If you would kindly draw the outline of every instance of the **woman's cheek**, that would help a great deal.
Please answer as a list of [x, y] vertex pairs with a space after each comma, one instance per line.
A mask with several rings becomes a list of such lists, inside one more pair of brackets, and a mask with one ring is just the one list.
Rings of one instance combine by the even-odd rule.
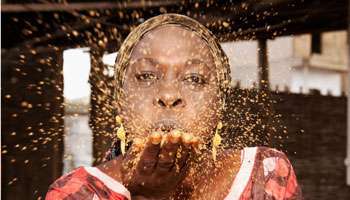
[[193, 126], [197, 126], [195, 127], [202, 130], [207, 129], [205, 130], [210, 129], [211, 125], [210, 126], [210, 122], [216, 118], [217, 114], [215, 110], [217, 106], [215, 106], [215, 103], [211, 103], [212, 101], [216, 101], [216, 100], [212, 98], [206, 93], [200, 93], [202, 94], [197, 94], [193, 95], [190, 101], [191, 102], [187, 104], [188, 106], [186, 109], [187, 114], [188, 118], [188, 122], [192, 122]]

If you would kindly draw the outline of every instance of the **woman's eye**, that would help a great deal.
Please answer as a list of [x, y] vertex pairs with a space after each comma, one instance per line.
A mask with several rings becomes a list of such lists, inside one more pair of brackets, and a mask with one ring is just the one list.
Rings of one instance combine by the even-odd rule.
[[153, 81], [157, 79], [157, 77], [154, 73], [150, 72], [141, 72], [143, 73], [136, 74], [136, 79], [139, 81], [146, 82]]
[[204, 85], [206, 82], [205, 78], [201, 75], [197, 74], [191, 74], [187, 76], [184, 79], [185, 82], [195, 85]]

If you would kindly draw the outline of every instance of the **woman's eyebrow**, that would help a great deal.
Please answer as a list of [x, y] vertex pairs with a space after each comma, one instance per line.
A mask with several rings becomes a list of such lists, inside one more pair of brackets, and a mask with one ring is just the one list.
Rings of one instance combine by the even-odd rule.
[[155, 60], [155, 59], [147, 57], [142, 57], [144, 58], [139, 58], [133, 61], [132, 60], [132, 64], [145, 61], [155, 66], [159, 63]]
[[188, 64], [205, 64], [205, 62], [203, 60], [199, 59], [189, 59], [185, 62]]
[[206, 62], [201, 59], [195, 59], [197, 58], [193, 59], [190, 59], [186, 61], [186, 65], [196, 64], [199, 65], [197, 64], [204, 65], [209, 71], [210, 69], [210, 68], [206, 63]]

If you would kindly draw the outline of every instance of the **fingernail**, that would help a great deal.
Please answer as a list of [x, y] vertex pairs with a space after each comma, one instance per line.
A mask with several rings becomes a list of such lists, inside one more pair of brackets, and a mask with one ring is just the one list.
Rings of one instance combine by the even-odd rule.
[[187, 133], [183, 133], [185, 134], [182, 134], [182, 140], [184, 144], [189, 145], [190, 144], [192, 139], [192, 135]]
[[158, 132], [154, 132], [150, 135], [150, 139], [152, 143], [152, 144], [156, 145], [160, 143], [162, 139], [162, 134]]
[[194, 136], [192, 139], [191, 143], [193, 148], [197, 154], [198, 152], [199, 154], [199, 148], [200, 140], [198, 136]]
[[163, 135], [163, 136], [160, 143], [160, 147], [161, 147], [168, 142], [168, 135]]
[[194, 144], [199, 144], [199, 137], [198, 136], [194, 136], [192, 139], [191, 143]]
[[180, 130], [173, 130], [169, 136], [170, 142], [174, 143], [178, 143], [181, 138], [181, 134], [182, 135]]

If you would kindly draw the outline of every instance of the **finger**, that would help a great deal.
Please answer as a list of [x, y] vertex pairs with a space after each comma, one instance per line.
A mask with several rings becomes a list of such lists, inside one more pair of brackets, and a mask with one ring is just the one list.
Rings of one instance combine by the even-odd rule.
[[183, 134], [181, 138], [184, 145], [190, 149], [197, 153], [198, 152], [199, 152], [202, 142], [200, 138], [200, 137], [192, 135], [193, 134], [186, 133], [188, 134]]
[[177, 172], [180, 172], [184, 167], [186, 165], [191, 153], [192, 153], [193, 150], [192, 145], [193, 135], [188, 133], [183, 133], [181, 136], [181, 140], [177, 153], [175, 160], [175, 165], [173, 169]]
[[153, 145], [157, 145], [160, 144], [160, 143], [162, 139], [162, 135], [164, 135], [160, 132], [156, 131], [152, 133], [149, 137], [150, 144], [151, 142]]
[[191, 152], [191, 146], [183, 144], [182, 143], [179, 147], [178, 152], [176, 158], [175, 167], [174, 167], [177, 172], [180, 172], [184, 167], [184, 166], [188, 164], [188, 162]]
[[193, 138], [192, 134], [188, 133], [183, 133], [181, 136], [182, 144], [187, 147], [189, 147], [191, 144]]
[[174, 138], [172, 133], [168, 134], [165, 138], [166, 138], [162, 148], [161, 149], [159, 155], [159, 159], [157, 165], [156, 170], [158, 173], [169, 172], [173, 167], [175, 163], [176, 156], [179, 145], [179, 139]]
[[202, 142], [198, 136], [194, 136], [192, 139], [191, 144], [192, 148], [196, 154], [199, 154], [200, 152], [201, 147], [202, 143]]
[[179, 143], [181, 139], [182, 133], [180, 130], [174, 130], [170, 133], [169, 137], [169, 141], [172, 143]]
[[123, 157], [122, 169], [125, 170], [129, 170], [135, 167], [139, 160], [140, 154], [140, 153], [144, 147], [145, 143], [145, 141], [141, 139], [137, 138], [135, 138], [134, 140], [133, 138], [132, 144], [131, 146]]
[[144, 139], [136, 138], [134, 139], [133, 139], [131, 143], [131, 147], [128, 150], [124, 157], [124, 160], [133, 160], [138, 156], [145, 146], [146, 141]]
[[141, 155], [140, 160], [137, 167], [140, 171], [146, 174], [148, 174], [152, 173], [155, 167], [158, 160], [158, 156], [160, 149], [160, 143], [162, 139], [162, 134], [158, 132], [153, 132], [149, 137], [145, 147]]

